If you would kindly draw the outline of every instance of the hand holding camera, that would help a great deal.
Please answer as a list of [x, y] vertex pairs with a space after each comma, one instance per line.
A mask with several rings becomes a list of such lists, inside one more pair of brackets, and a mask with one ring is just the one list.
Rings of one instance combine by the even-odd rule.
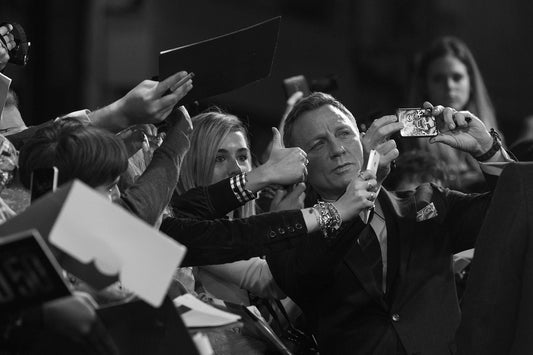
[[2, 23], [0, 26], [0, 70], [4, 69], [8, 62], [14, 64], [23, 66], [27, 64], [30, 44], [27, 40], [24, 30], [20, 24], [16, 23]]

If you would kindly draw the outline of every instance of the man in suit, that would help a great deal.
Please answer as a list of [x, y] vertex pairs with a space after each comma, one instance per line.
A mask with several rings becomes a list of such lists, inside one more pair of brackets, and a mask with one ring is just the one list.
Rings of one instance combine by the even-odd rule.
[[[415, 190], [394, 194], [380, 187], [372, 218], [367, 225], [360, 218], [343, 224], [337, 235], [328, 239], [315, 238], [306, 240], [297, 248], [268, 256], [268, 262], [276, 282], [302, 309], [317, 339], [321, 353], [356, 354], [445, 354], [455, 353], [454, 335], [460, 319], [452, 268], [452, 254], [472, 247], [490, 201], [490, 194], [468, 195], [424, 183]], [[314, 93], [296, 104], [288, 116], [284, 128], [285, 146], [300, 146], [309, 158], [307, 182], [323, 201], [333, 201], [342, 195], [348, 183], [363, 169], [364, 153], [376, 148], [381, 156], [378, 181], [383, 181], [390, 169], [389, 165], [399, 154], [394, 141], [388, 138], [403, 127], [394, 116], [386, 116], [374, 121], [364, 137], [360, 136], [354, 117], [342, 104], [327, 94]], [[438, 119], [441, 133], [430, 140], [435, 143], [440, 142], [470, 153], [484, 163], [483, 172], [496, 175], [500, 171], [490, 163], [509, 161], [498, 140], [489, 133], [481, 121], [470, 113], [425, 104]]]

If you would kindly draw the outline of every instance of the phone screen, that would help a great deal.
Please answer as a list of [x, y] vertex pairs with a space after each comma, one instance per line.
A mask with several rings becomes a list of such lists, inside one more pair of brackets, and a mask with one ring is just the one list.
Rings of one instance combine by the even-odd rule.
[[428, 113], [427, 109], [419, 108], [401, 108], [397, 110], [397, 115], [398, 121], [404, 123], [404, 128], [400, 132], [401, 137], [432, 137], [438, 135], [438, 130], [435, 117]]
[[31, 200], [32, 202], [49, 192], [55, 191], [57, 187], [58, 177], [58, 170], [56, 166], [51, 168], [41, 168], [33, 170], [31, 176], [30, 188], [31, 190]]

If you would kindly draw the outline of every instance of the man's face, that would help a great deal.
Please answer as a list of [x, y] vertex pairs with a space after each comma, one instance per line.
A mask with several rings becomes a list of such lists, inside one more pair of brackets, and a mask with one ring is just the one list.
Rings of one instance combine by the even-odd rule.
[[307, 112], [301, 116], [295, 121], [293, 129], [293, 141], [306, 152], [309, 163], [307, 167], [308, 171], [308, 182], [324, 199], [335, 200], [343, 194], [347, 186], [360, 170], [363, 163], [363, 153], [359, 132], [353, 119], [332, 105], [325, 105], [315, 110]]

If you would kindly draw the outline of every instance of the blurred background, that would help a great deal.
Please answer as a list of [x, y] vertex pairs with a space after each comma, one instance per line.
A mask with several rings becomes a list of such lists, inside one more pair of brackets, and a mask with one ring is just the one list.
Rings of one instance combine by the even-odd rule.
[[23, 68], [9, 65], [4, 73], [13, 79], [13, 86], [18, 93], [23, 117], [27, 124], [36, 124], [68, 112], [82, 108], [96, 109], [117, 99], [141, 81], [156, 76], [158, 72], [158, 55], [160, 51], [221, 35], [276, 16], [282, 16], [277, 48], [270, 77], [241, 89], [208, 100], [204, 105], [216, 104], [249, 122], [254, 153], [260, 156], [271, 136], [270, 127], [278, 125], [285, 107], [285, 98], [282, 83], [283, 78], [303, 73], [309, 81], [318, 81], [330, 86], [331, 92], [353, 112], [360, 124], [379, 113], [392, 113], [398, 107], [407, 106], [407, 91], [414, 54], [439, 35], [454, 35], [464, 40], [473, 52], [496, 110], [497, 118], [508, 143], [512, 143], [521, 132], [523, 119], [533, 113], [529, 91], [533, 81], [533, 45], [530, 19], [533, 12], [533, 2], [524, 0], [497, 1], [493, 0], [243, 0], [85, 0], [69, 1], [51, 0], [31, 1], [27, 0], [1, 1], [1, 21], [18, 22], [24, 27], [31, 43], [29, 64]]

